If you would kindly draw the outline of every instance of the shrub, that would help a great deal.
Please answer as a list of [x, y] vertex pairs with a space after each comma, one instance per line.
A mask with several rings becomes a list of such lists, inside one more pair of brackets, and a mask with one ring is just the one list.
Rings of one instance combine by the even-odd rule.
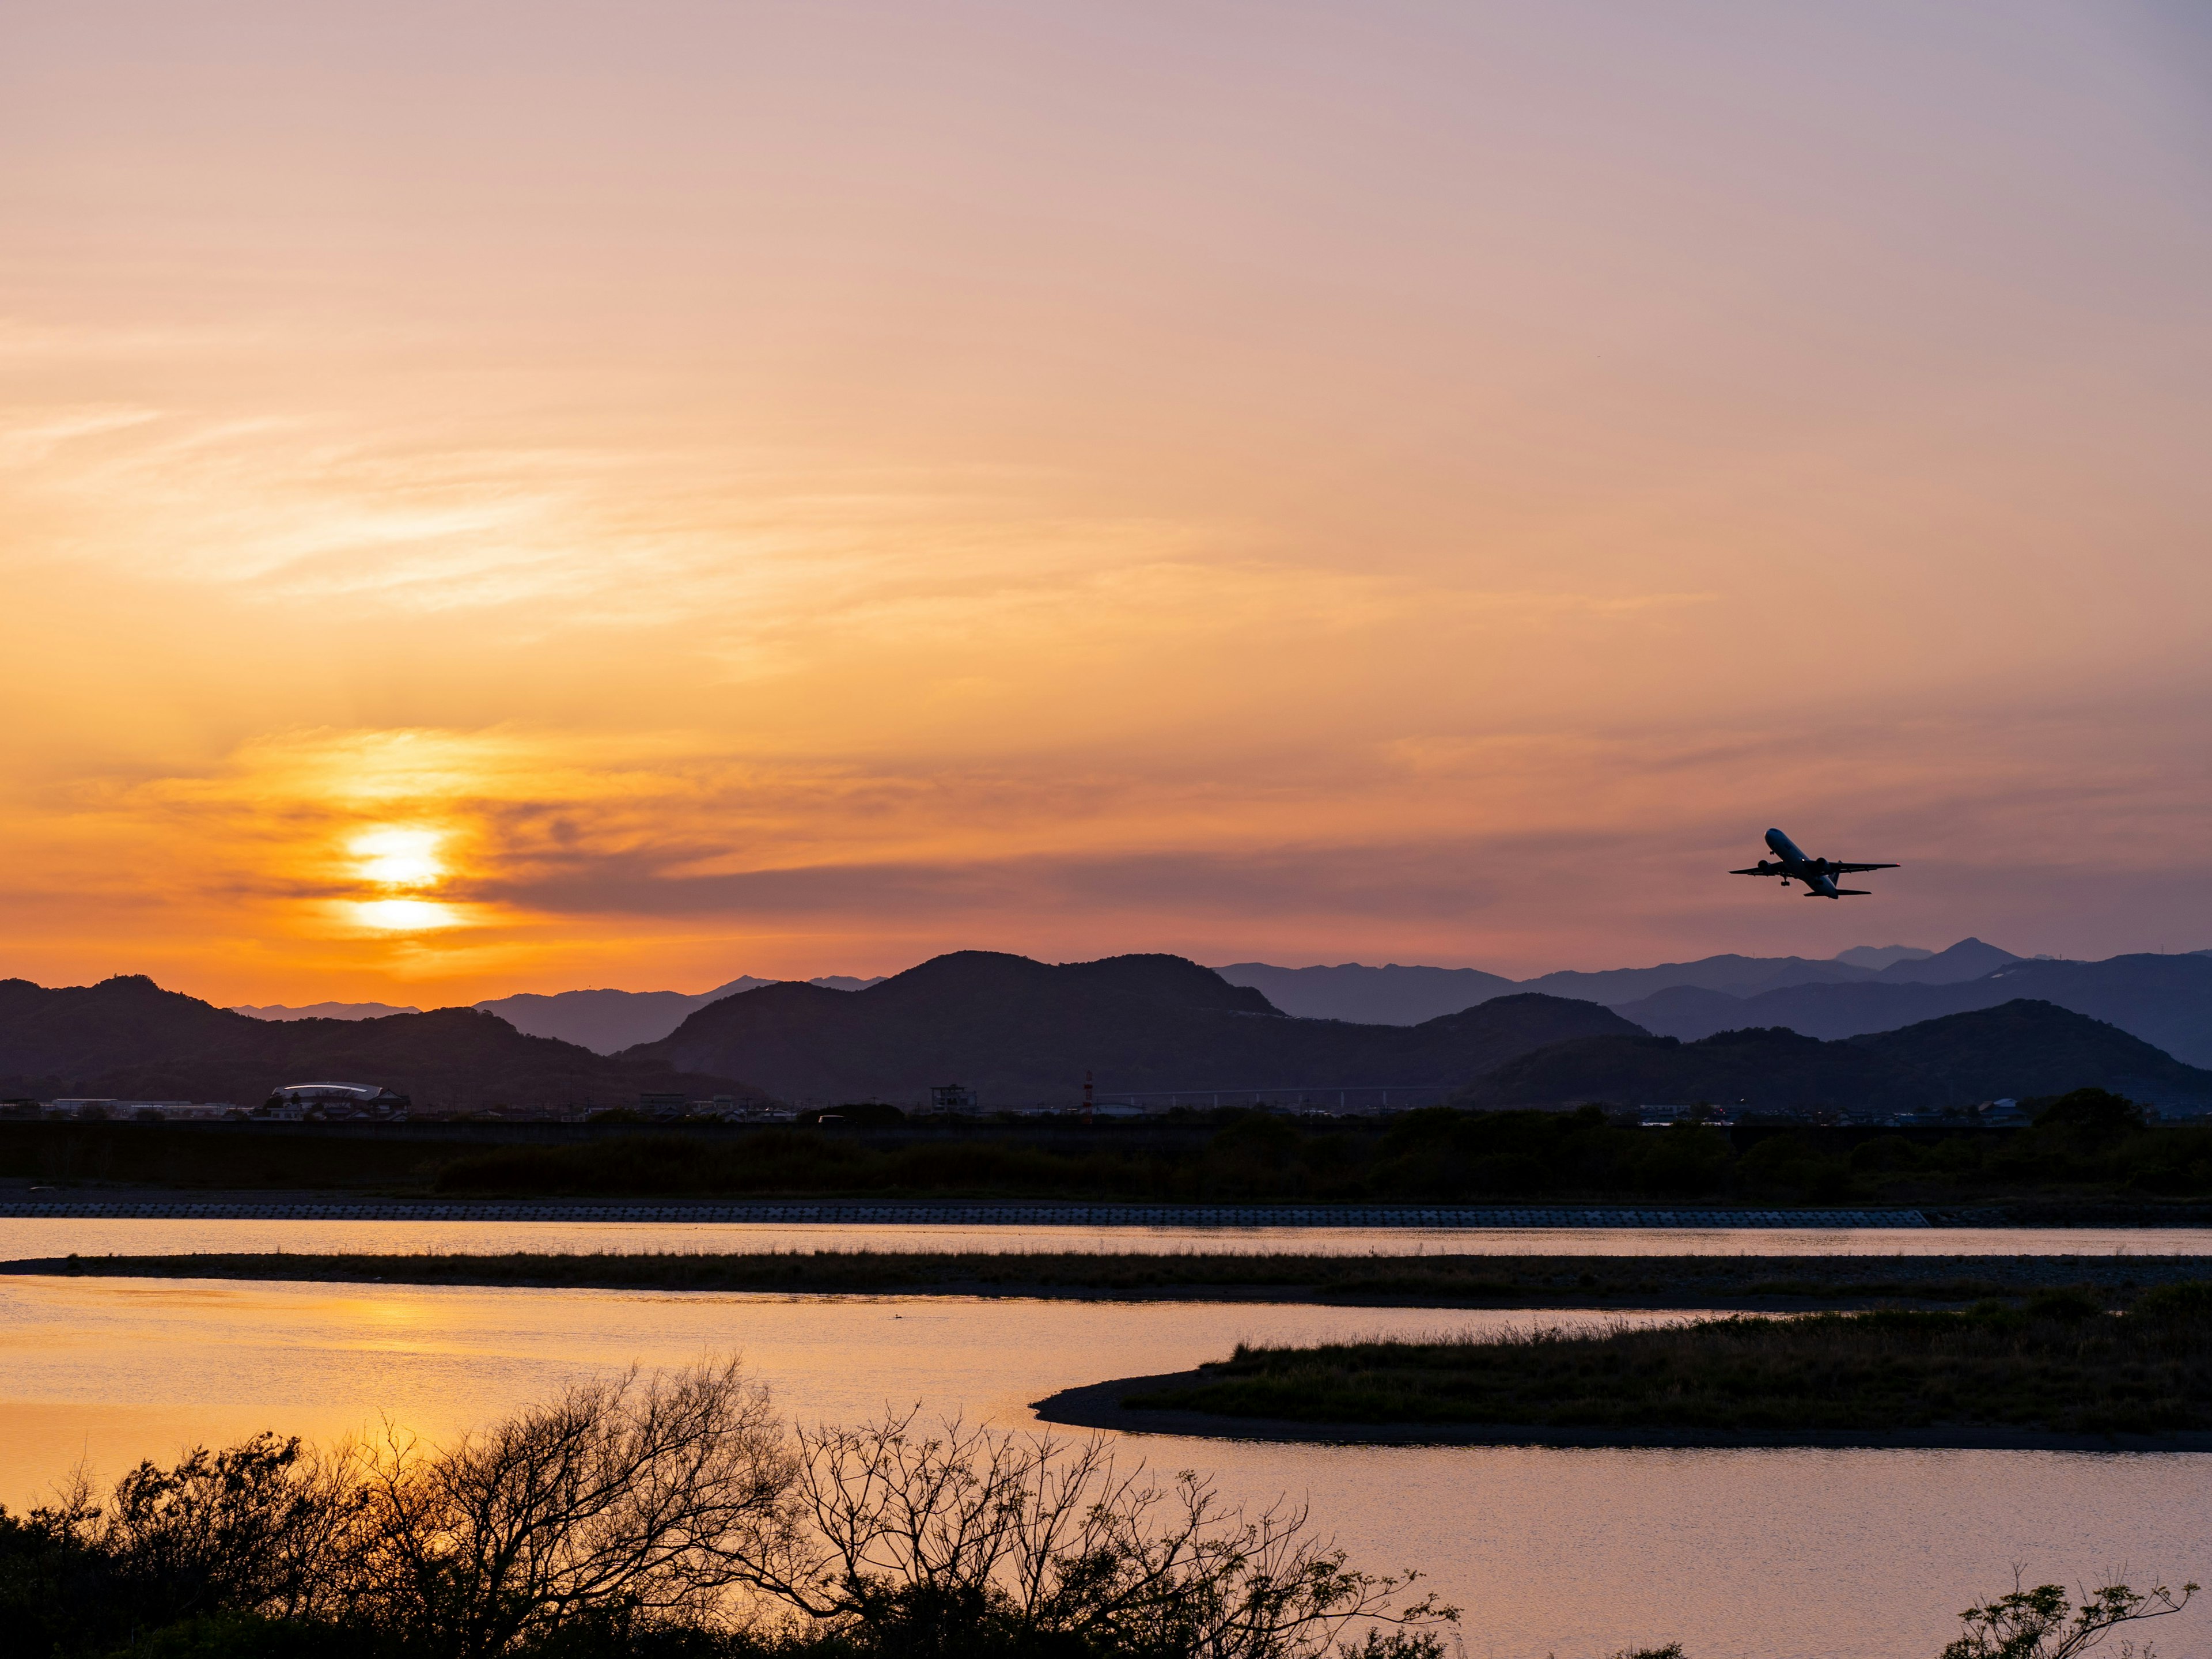
[[1853, 1170], [1863, 1173], [1883, 1173], [1919, 1170], [1926, 1166], [1928, 1160], [1921, 1148], [1901, 1135], [1887, 1135], [1863, 1141], [1851, 1150], [1850, 1163]]
[[2047, 1139], [2061, 1139], [2078, 1150], [2101, 1152], [2144, 1129], [2146, 1121], [2142, 1108], [2132, 1101], [2100, 1088], [2084, 1088], [2073, 1091], [2043, 1107], [2033, 1117], [2036, 1133]]
[[1832, 1202], [1850, 1197], [1853, 1190], [1851, 1170], [1858, 1163], [1855, 1157], [1848, 1165], [1841, 1159], [1818, 1152], [1800, 1133], [1763, 1140], [1739, 1160], [1738, 1175], [1753, 1184], [1791, 1189], [1812, 1201]]
[[2106, 1310], [2103, 1301], [2093, 1292], [2078, 1286], [2045, 1288], [2033, 1292], [2023, 1304], [2022, 1311], [2027, 1317], [2072, 1323], [2102, 1316]]
[[21, 1518], [0, 1510], [0, 1621], [10, 1650], [83, 1659], [123, 1651], [178, 1659], [867, 1659], [957, 1655], [985, 1659], [1318, 1659], [1349, 1624], [1381, 1621], [1360, 1659], [1442, 1659], [1431, 1631], [1457, 1616], [1430, 1598], [1406, 1601], [1406, 1582], [1364, 1572], [1312, 1532], [1304, 1510], [1237, 1510], [1194, 1474], [1164, 1484], [1117, 1462], [1105, 1441], [1079, 1446], [961, 1428], [924, 1435], [909, 1417], [859, 1430], [787, 1431], [733, 1364], [583, 1384], [443, 1450], [404, 1439], [319, 1455], [268, 1435], [221, 1451], [195, 1450], [170, 1470], [141, 1464], [102, 1505], [83, 1492]]
[[2136, 1298], [2133, 1310], [2138, 1316], [2162, 1320], [2201, 1319], [2212, 1316], [2212, 1282], [2198, 1280], [2154, 1287]]

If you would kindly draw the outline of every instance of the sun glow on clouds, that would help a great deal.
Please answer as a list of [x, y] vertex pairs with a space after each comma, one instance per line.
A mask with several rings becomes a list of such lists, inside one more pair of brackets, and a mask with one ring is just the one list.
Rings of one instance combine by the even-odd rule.
[[434, 829], [384, 825], [354, 836], [346, 848], [356, 861], [356, 878], [394, 896], [347, 902], [342, 907], [356, 925], [388, 933], [414, 933], [453, 927], [464, 918], [452, 906], [419, 895], [438, 885], [449, 872], [439, 852], [447, 835]]
[[434, 885], [447, 872], [438, 853], [445, 835], [435, 830], [384, 826], [356, 836], [347, 848], [360, 861], [357, 872], [361, 879], [382, 887], [415, 889]]
[[351, 903], [347, 907], [354, 921], [365, 927], [388, 932], [416, 932], [445, 928], [458, 925], [463, 919], [448, 905], [421, 899], [387, 899]]
[[[1919, 944], [1976, 933], [2021, 951], [2191, 945], [2205, 928], [2207, 518], [2204, 152], [2149, 118], [2166, 76], [2080, 9], [1728, 12], [1648, 24], [1632, 9], [1325, 8], [1260, 37], [1237, 7], [993, 9], [974, 35], [935, 13], [672, 5], [647, 32], [587, 9], [354, 8], [359, 55], [236, 8], [124, 4], [135, 23], [46, 7], [12, 96], [1, 204], [27, 251], [0, 273], [0, 575], [12, 653], [0, 745], [0, 898], [17, 971], [54, 981], [141, 967], [237, 1001], [719, 982], [738, 972], [886, 972], [945, 947], [1446, 961], [1529, 970], [1741, 949], [1819, 954], [1863, 941], [1850, 907], [1780, 906], [1686, 878], [1744, 862], [1765, 824], [1907, 862], [1885, 893]], [[2152, 901], [2081, 875], [1913, 888], [1953, 842], [1974, 868], [2121, 869]]]

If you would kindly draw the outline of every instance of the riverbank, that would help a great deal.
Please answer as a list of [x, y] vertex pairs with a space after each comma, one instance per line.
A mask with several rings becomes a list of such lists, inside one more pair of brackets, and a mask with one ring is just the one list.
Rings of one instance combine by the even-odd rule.
[[1298, 1348], [1240, 1344], [1230, 1358], [1190, 1372], [1091, 1385], [1036, 1403], [1044, 1420], [1090, 1426], [1279, 1438], [1507, 1441], [1552, 1444], [1813, 1444], [2117, 1447], [2212, 1449], [2212, 1285], [2151, 1291], [2119, 1316], [2082, 1291], [2039, 1291], [2019, 1308], [1984, 1302], [1966, 1311], [1829, 1312], [1784, 1321], [1741, 1316], [1579, 1333], [1554, 1329], [1438, 1341], [1361, 1341]]
[[526, 1200], [434, 1201], [222, 1201], [211, 1199], [64, 1200], [40, 1195], [52, 1189], [33, 1188], [21, 1200], [0, 1195], [0, 1219], [378, 1220], [612, 1223], [636, 1224], [815, 1224], [920, 1226], [1078, 1226], [1103, 1228], [1304, 1228], [1437, 1230], [1725, 1229], [1878, 1231], [1927, 1231], [1930, 1224], [1917, 1210], [1886, 1210], [1586, 1206], [1192, 1205], [1081, 1204], [1060, 1202], [816, 1200], [726, 1202], [715, 1200], [569, 1202]]
[[815, 1192], [741, 1196], [657, 1194], [636, 1196], [441, 1196], [418, 1189], [74, 1180], [0, 1176], [0, 1219], [468, 1220], [698, 1224], [1079, 1225], [1089, 1226], [1559, 1229], [1989, 1230], [2174, 1231], [2212, 1228], [2212, 1205], [2193, 1200], [2033, 1196], [1970, 1203], [1912, 1201], [1861, 1206], [1583, 1200], [1548, 1203], [1151, 1203], [1111, 1199]]
[[[696, 1217], [755, 1206], [926, 1209], [945, 1216], [979, 1206], [1046, 1209], [1313, 1212], [1319, 1225], [1427, 1225], [1415, 1216], [1442, 1206], [1468, 1216], [1548, 1215], [1562, 1218], [1456, 1224], [1589, 1226], [1606, 1211], [1651, 1216], [1634, 1224], [1704, 1226], [2196, 1227], [2212, 1225], [2212, 1203], [2186, 1174], [2204, 1163], [2185, 1130], [2141, 1131], [2124, 1169], [2039, 1129], [2022, 1139], [1976, 1131], [1738, 1128], [1656, 1135], [1571, 1119], [1618, 1156], [1593, 1164], [1522, 1143], [1528, 1133], [1559, 1131], [1555, 1115], [1422, 1114], [1398, 1121], [1345, 1121], [1313, 1133], [1279, 1120], [1205, 1115], [1131, 1124], [906, 1124], [896, 1127], [451, 1121], [392, 1124], [0, 1121], [0, 1203], [325, 1206], [574, 1218], [641, 1207]], [[1658, 1152], [1688, 1158], [1684, 1168], [1643, 1169]], [[1838, 1222], [1844, 1211], [1875, 1212], [1870, 1222]], [[1988, 1164], [2001, 1144], [2020, 1154]]]
[[1039, 1422], [1051, 1426], [1143, 1435], [1296, 1444], [1430, 1446], [1453, 1445], [1554, 1448], [1924, 1449], [2212, 1453], [2212, 1431], [2097, 1434], [1954, 1425], [1893, 1428], [1882, 1431], [1641, 1427], [1638, 1428], [1566, 1427], [1509, 1424], [1322, 1424], [1294, 1419], [1232, 1416], [1191, 1410], [1127, 1407], [1125, 1401], [1189, 1389], [1208, 1382], [1211, 1373], [1203, 1370], [1124, 1378], [1061, 1390], [1031, 1403]]
[[0, 1262], [0, 1273], [49, 1275], [825, 1294], [897, 1294], [1309, 1303], [1384, 1307], [1620, 1309], [1738, 1309], [1753, 1312], [1967, 1303], [1987, 1297], [2021, 1297], [2061, 1286], [2080, 1286], [2116, 1306], [2154, 1286], [2212, 1279], [2212, 1256], [1864, 1256], [1417, 1255], [930, 1253], [824, 1250], [750, 1253], [217, 1254], [39, 1257]]

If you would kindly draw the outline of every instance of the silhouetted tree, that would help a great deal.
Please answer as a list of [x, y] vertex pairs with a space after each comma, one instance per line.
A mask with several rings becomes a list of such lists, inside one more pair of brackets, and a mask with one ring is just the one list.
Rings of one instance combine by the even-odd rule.
[[[2121, 1626], [2179, 1613], [2192, 1598], [2199, 1586], [2186, 1583], [2178, 1594], [2161, 1585], [2140, 1593], [2122, 1583], [2081, 1592], [2078, 1607], [2070, 1602], [2062, 1585], [2046, 1584], [2025, 1589], [2016, 1570], [2014, 1590], [1983, 1606], [1970, 1607], [1960, 1615], [1966, 1631], [1942, 1651], [1942, 1659], [2070, 1659], [2098, 1645]], [[2122, 1659], [2155, 1659], [2148, 1645], [2139, 1650], [2124, 1644]]]

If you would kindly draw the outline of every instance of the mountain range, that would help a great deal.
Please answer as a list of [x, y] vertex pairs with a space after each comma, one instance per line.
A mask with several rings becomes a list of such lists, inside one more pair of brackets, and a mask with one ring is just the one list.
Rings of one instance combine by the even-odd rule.
[[[695, 1011], [727, 997], [781, 982], [744, 975], [704, 994], [690, 994], [671, 992], [634, 993], [616, 989], [579, 990], [548, 994], [526, 993], [477, 1002], [475, 1008], [499, 1015], [524, 1033], [561, 1039], [607, 1054], [666, 1036]], [[829, 975], [805, 981], [811, 986], [830, 991], [854, 991], [879, 981], [876, 979]]]
[[354, 1003], [326, 1001], [307, 1005], [234, 1006], [226, 1011], [267, 1021], [289, 1021], [313, 1018], [357, 1020], [378, 1018], [392, 1015], [421, 1013], [422, 1010], [415, 1005], [390, 1005], [379, 1002]]
[[1214, 971], [1175, 956], [1139, 955], [1055, 966], [999, 952], [951, 952], [849, 994], [789, 982], [725, 999], [696, 1012], [667, 1039], [628, 1051], [625, 1056], [682, 1068], [752, 1077], [787, 1099], [915, 1098], [932, 1086], [957, 1081], [975, 1090], [985, 1106], [1073, 1102], [1087, 1071], [1103, 1089], [1121, 1092], [1455, 1085], [1544, 1044], [1580, 1036], [1642, 1034], [1633, 1024], [1594, 1004], [1538, 994], [1509, 996], [1410, 1027], [1287, 1018], [1255, 989], [1233, 986]]
[[[1249, 961], [1217, 969], [1227, 983], [1260, 991], [1275, 1009], [1293, 1017], [1410, 1027], [1508, 995], [1533, 993], [1601, 1004], [1655, 1034], [1694, 1040], [1723, 1030], [1777, 1025], [1826, 1039], [1858, 1035], [2030, 996], [2108, 1021], [2192, 1064], [2212, 1065], [2212, 955], [2123, 957], [2093, 963], [2031, 960], [1971, 938], [1940, 951], [1900, 945], [1854, 947], [1828, 959], [1724, 955], [1637, 969], [1559, 971], [1522, 981], [1477, 969], [1393, 964], [1288, 968]], [[511, 995], [476, 1003], [525, 1033], [576, 1044], [606, 1056], [670, 1036], [693, 1013], [733, 995], [755, 994], [778, 982], [745, 975], [702, 994], [601, 989]], [[378, 1003], [240, 1007], [237, 1012], [265, 1019], [378, 1018], [420, 1011]], [[806, 982], [820, 989], [850, 992], [881, 983], [880, 980], [830, 975]]]
[[[1912, 995], [1995, 996], [2000, 1003], [1828, 1041], [1782, 1029], [1735, 1030], [1684, 1042], [1590, 1000], [1517, 990], [1410, 1026], [1291, 1017], [1258, 991], [1182, 958], [1151, 954], [1056, 965], [1000, 953], [964, 951], [852, 991], [792, 981], [753, 987], [696, 1007], [671, 1035], [610, 1055], [524, 1031], [486, 1010], [456, 1008], [358, 1019], [254, 1019], [126, 975], [93, 987], [47, 989], [21, 980], [0, 981], [0, 1093], [258, 1102], [280, 1085], [325, 1079], [381, 1083], [431, 1109], [628, 1104], [642, 1092], [912, 1103], [938, 1084], [964, 1084], [988, 1106], [1073, 1103], [1088, 1073], [1104, 1094], [1419, 1086], [1460, 1089], [1466, 1104], [1498, 1105], [1578, 1101], [1924, 1106], [2102, 1085], [2166, 1105], [2212, 1102], [2212, 1076], [2126, 1030], [2057, 1004], [2057, 994], [2115, 998], [2134, 1012], [2170, 997], [2181, 1030], [2212, 958], [2131, 957], [2096, 964], [2015, 962], [1966, 985], [1864, 982], [1784, 988], [1790, 994], [1881, 994], [1891, 1017]], [[1936, 956], [1885, 964], [1927, 966]], [[1759, 1008], [1765, 992], [1733, 1004]]]
[[0, 981], [0, 1095], [42, 1099], [74, 1096], [127, 1099], [175, 1099], [258, 1105], [279, 1086], [311, 1080], [376, 1082], [411, 1097], [418, 1108], [469, 1111], [499, 1105], [624, 1105], [644, 1091], [758, 1097], [758, 1087], [723, 1076], [682, 1073], [653, 1060], [608, 1058], [572, 1044], [523, 1034], [496, 1015], [457, 1007], [362, 1019], [302, 1018], [279, 1022], [257, 1019], [161, 988], [143, 975], [126, 975], [89, 987], [46, 988], [17, 978]]
[[2042, 1000], [2108, 1023], [2193, 1066], [2212, 1066], [2212, 955], [2136, 954], [2093, 963], [2048, 960], [2014, 961], [1973, 979], [1951, 983], [1871, 982], [1795, 985], [1746, 996], [1685, 985], [1617, 1006], [1617, 1012], [1655, 1034], [1691, 1040], [1731, 1030], [1779, 1026], [1809, 1036], [1834, 1039], [1890, 1030], [1952, 1013], [1992, 1007], [2021, 998]]
[[1739, 998], [1803, 984], [1939, 984], [1976, 978], [2022, 958], [1973, 938], [1937, 952], [1903, 946], [1856, 947], [1833, 958], [1756, 957], [1729, 954], [1637, 969], [1557, 971], [1521, 981], [1474, 969], [1350, 963], [1294, 969], [1259, 963], [1232, 963], [1218, 970], [1231, 982], [1261, 989], [1280, 1010], [1301, 1017], [1411, 1024], [1508, 994], [1535, 992], [1620, 1006], [1678, 988], [1694, 988]]
[[1825, 1107], [1886, 1111], [1932, 1109], [1988, 1098], [2044, 1097], [2092, 1084], [2160, 1106], [2201, 1109], [2212, 1103], [2212, 1071], [2190, 1066], [2112, 1025], [2039, 1000], [2021, 999], [1885, 1031], [1826, 1041], [1778, 1028], [1729, 1030], [1687, 1043], [1668, 1036], [1606, 1035], [1554, 1044], [1505, 1062], [1455, 1097], [1454, 1104], [1485, 1109], [1594, 1101], [1620, 1103], [1714, 1103], [1784, 1110]]
[[[1721, 956], [1643, 969], [1559, 972], [1523, 981], [1474, 969], [1357, 964], [1291, 969], [1261, 963], [1238, 963], [1216, 970], [1231, 983], [1258, 989], [1281, 1012], [1297, 1017], [1411, 1026], [1500, 996], [1529, 991], [1616, 1006], [1685, 986], [1739, 997], [1809, 982], [1942, 982], [1966, 978], [2019, 958], [1971, 939], [1940, 953], [1904, 946], [1857, 947], [1830, 960]], [[723, 998], [781, 982], [747, 975], [700, 994], [606, 988], [520, 994], [478, 1001], [473, 1006], [497, 1014], [526, 1034], [557, 1038], [607, 1054], [669, 1036], [694, 1012]], [[262, 1019], [380, 1018], [420, 1009], [379, 1003], [325, 1002], [302, 1006], [239, 1006], [234, 1011]], [[829, 975], [805, 981], [820, 988], [851, 991], [880, 982], [879, 979]]]
[[1285, 1011], [1314, 1017], [1410, 1021], [1430, 1017], [1466, 994], [1484, 998], [1529, 990], [1603, 1003], [1651, 1033], [1694, 1041], [1722, 1031], [1778, 1027], [1828, 1040], [1887, 1030], [2025, 998], [2041, 1000], [2109, 1023], [2191, 1065], [2212, 1066], [2212, 953], [2124, 955], [2094, 963], [2021, 957], [1972, 938], [1939, 952], [1865, 946], [1828, 960], [1722, 956], [1646, 969], [1556, 973], [1519, 982], [1473, 970], [1351, 964], [1295, 969], [1243, 963], [1222, 970], [1226, 979], [1258, 987]]
[[[605, 1055], [667, 1036], [692, 1012], [720, 999], [780, 981], [744, 975], [707, 993], [635, 992], [610, 988], [575, 990], [553, 994], [525, 993], [477, 1002], [474, 1008], [497, 1015], [525, 1034], [562, 1040]], [[421, 1012], [417, 1007], [372, 1003], [326, 1002], [303, 1006], [237, 1006], [229, 1011], [264, 1020], [287, 1021], [314, 1018], [356, 1020]], [[828, 975], [806, 982], [830, 990], [855, 990], [877, 982], [878, 979]]]
[[1417, 1085], [1450, 1087], [1546, 1044], [1591, 1035], [1640, 1035], [1638, 1028], [1594, 1004], [1534, 994], [1510, 997], [1411, 1028], [1287, 1018], [1261, 996], [1182, 957], [1143, 956], [1058, 966], [988, 952], [959, 952], [852, 992], [794, 981], [757, 987], [697, 1008], [671, 1036], [610, 1056], [525, 1032], [486, 1010], [454, 1008], [364, 1019], [254, 1019], [126, 975], [91, 987], [49, 989], [20, 980], [0, 981], [0, 1093], [33, 1099], [74, 1096], [259, 1102], [283, 1084], [325, 1079], [377, 1083], [412, 1097], [418, 1107], [469, 1110], [493, 1105], [627, 1104], [642, 1091], [808, 1100], [922, 1099], [932, 1085], [957, 1081], [976, 1091], [985, 1106], [1076, 1102], [1087, 1071], [1111, 1091]]

